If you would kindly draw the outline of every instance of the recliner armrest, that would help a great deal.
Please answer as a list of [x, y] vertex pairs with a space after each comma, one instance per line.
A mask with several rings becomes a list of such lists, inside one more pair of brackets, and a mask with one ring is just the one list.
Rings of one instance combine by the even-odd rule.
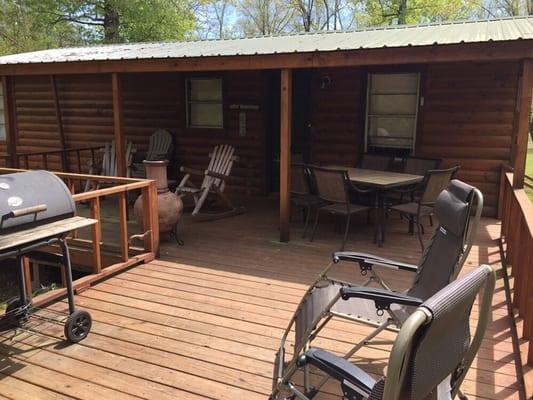
[[297, 365], [300, 367], [309, 364], [318, 368], [333, 378], [339, 381], [345, 385], [349, 382], [348, 386], [356, 391], [363, 396], [367, 397], [371, 392], [376, 382], [373, 378], [360, 368], [341, 357], [335, 355], [319, 348], [311, 348], [298, 358]]
[[394, 304], [410, 306], [418, 306], [424, 303], [422, 299], [395, 292], [377, 288], [372, 288], [361, 286], [357, 287], [342, 287], [340, 290], [340, 294], [343, 300], [348, 300], [352, 298], [360, 298], [372, 300], [374, 301], [378, 310], [382, 310], [389, 309], [391, 304]]
[[358, 262], [362, 271], [372, 269], [372, 266], [377, 265], [389, 268], [413, 272], [417, 272], [418, 268], [416, 265], [397, 261], [381, 257], [372, 254], [357, 252], [345, 251], [333, 252], [333, 261], [336, 263], [343, 261]]

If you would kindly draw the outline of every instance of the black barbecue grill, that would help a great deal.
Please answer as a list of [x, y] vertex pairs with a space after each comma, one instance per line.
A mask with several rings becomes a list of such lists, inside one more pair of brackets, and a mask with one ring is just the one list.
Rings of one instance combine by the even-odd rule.
[[[0, 260], [15, 259], [18, 273], [19, 287], [19, 296], [9, 301], [4, 315], [0, 317], [0, 330], [22, 327], [34, 310], [26, 292], [26, 286], [23, 261], [23, 255], [35, 259], [41, 259], [64, 266], [69, 310], [69, 314], [65, 323], [65, 336], [71, 342], [78, 342], [87, 336], [91, 327], [91, 318], [89, 313], [75, 308], [70, 257], [66, 237], [71, 231], [95, 224], [96, 220], [75, 216], [75, 204], [67, 187], [58, 177], [48, 171], [30, 171], [0, 175]], [[40, 247], [58, 244], [62, 254], [60, 255], [39, 251]]]

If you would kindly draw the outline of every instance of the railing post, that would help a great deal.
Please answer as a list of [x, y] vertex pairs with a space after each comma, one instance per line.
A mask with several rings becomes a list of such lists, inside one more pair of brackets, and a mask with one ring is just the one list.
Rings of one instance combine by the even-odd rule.
[[157, 189], [154, 181], [151, 181], [149, 185], [143, 188], [142, 194], [143, 202], [143, 220], [144, 232], [150, 232], [150, 234], [145, 237], [144, 244], [146, 251], [154, 254], [154, 258], [159, 253], [159, 233], [158, 212], [157, 193]]

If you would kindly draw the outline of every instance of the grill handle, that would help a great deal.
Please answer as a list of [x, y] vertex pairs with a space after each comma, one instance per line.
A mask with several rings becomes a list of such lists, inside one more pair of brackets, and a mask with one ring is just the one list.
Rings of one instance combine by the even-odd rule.
[[14, 210], [2, 216], [2, 222], [3, 222], [8, 219], [15, 218], [28, 215], [35, 214], [35, 215], [39, 213], [47, 210], [47, 205], [45, 204], [42, 204], [38, 205]]

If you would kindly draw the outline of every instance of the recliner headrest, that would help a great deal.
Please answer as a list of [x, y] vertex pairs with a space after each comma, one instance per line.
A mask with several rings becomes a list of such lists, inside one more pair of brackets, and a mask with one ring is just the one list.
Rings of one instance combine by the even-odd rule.
[[470, 203], [472, 200], [475, 188], [459, 180], [453, 179], [446, 189], [440, 193], [435, 203], [434, 210], [441, 226], [448, 232], [452, 233], [457, 236], [463, 235], [469, 217]]

